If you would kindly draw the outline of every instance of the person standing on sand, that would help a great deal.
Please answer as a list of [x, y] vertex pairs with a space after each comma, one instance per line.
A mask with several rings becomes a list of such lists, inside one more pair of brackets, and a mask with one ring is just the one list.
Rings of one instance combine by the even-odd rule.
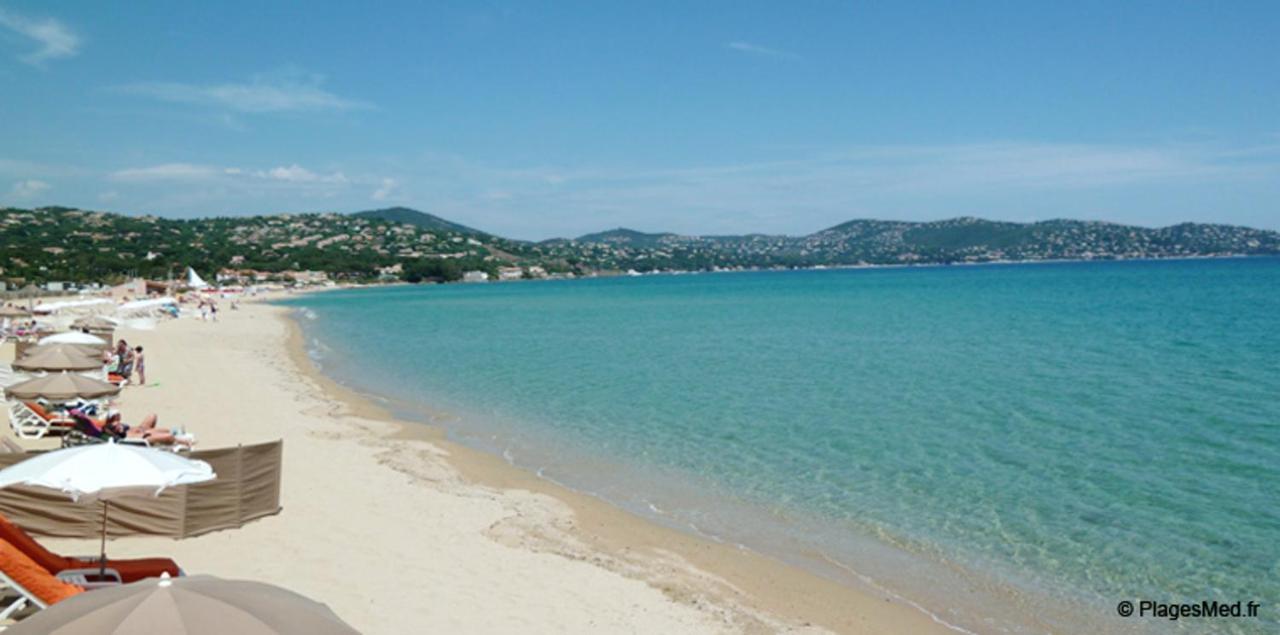
[[145, 360], [142, 346], [137, 346], [135, 349], [134, 360], [134, 369], [139, 378], [138, 385], [141, 386], [145, 386], [146, 382], [145, 365]]
[[118, 372], [125, 380], [131, 383], [135, 367], [135, 362], [134, 351], [125, 344]]
[[126, 361], [128, 349], [128, 344], [126, 340], [120, 339], [118, 342], [114, 352], [113, 358], [115, 363], [114, 370], [117, 374], [124, 375], [123, 371]]
[[217, 312], [218, 310], [216, 301], [210, 299], [209, 303], [210, 309], [210, 313], [212, 321], [217, 322]]

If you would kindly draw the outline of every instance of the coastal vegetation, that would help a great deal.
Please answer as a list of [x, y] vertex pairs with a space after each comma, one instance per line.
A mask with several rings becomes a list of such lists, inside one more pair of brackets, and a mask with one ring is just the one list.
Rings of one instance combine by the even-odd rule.
[[180, 274], [187, 265], [208, 273], [226, 270], [263, 272], [316, 271], [338, 280], [457, 281], [468, 271], [481, 271], [496, 279], [500, 269], [519, 267], [549, 275], [751, 268], [968, 263], [1068, 259], [1092, 260], [1280, 254], [1280, 233], [1237, 226], [1187, 223], [1163, 228], [1148, 228], [1093, 221], [1055, 220], [1032, 223], [999, 222], [967, 217], [933, 222], [854, 220], [805, 236], [766, 235], [694, 236], [618, 229], [566, 239], [533, 242], [504, 238], [411, 209], [395, 208], [347, 214], [329, 213], [177, 219], [89, 211], [60, 207], [32, 209], [0, 208], [0, 278], [11, 286], [50, 282], [112, 282], [135, 276], [161, 280]]

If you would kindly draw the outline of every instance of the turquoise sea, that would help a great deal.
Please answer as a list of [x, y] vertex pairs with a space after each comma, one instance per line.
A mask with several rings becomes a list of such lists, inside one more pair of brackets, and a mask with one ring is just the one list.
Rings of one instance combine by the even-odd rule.
[[[292, 299], [323, 372], [387, 401], [404, 415], [444, 426], [456, 439], [672, 526], [774, 555], [842, 581], [897, 595], [960, 630], [976, 632], [1280, 632], [1280, 258], [735, 273], [362, 289]], [[1117, 616], [1119, 600], [1259, 602], [1260, 618], [1167, 620]]]

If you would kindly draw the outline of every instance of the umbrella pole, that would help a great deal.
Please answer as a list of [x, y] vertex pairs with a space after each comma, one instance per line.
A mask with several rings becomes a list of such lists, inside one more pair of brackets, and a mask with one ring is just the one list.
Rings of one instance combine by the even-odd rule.
[[100, 579], [105, 578], [106, 558], [105, 550], [107, 518], [108, 516], [108, 508], [109, 502], [104, 500], [103, 505], [101, 540], [100, 561]]

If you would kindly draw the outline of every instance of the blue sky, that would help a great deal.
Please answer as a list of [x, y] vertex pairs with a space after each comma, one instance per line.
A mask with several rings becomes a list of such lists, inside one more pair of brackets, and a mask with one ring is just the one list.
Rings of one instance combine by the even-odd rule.
[[0, 205], [33, 206], [51, 204], [178, 217], [410, 206], [500, 234], [531, 239], [573, 235], [618, 226], [689, 233], [807, 233], [857, 217], [926, 220], [966, 215], [1023, 221], [1068, 217], [1153, 225], [1200, 220], [1280, 229], [1280, 4], [1274, 2], [986, 3], [671, 2], [341, 3], [0, 2]]

